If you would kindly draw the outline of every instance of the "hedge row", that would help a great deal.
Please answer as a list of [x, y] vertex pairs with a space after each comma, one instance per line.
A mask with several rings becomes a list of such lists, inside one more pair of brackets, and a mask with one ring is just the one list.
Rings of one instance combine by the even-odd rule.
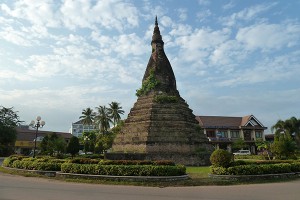
[[255, 164], [247, 165], [241, 165], [229, 167], [228, 168], [211, 166], [211, 172], [212, 174], [221, 175], [253, 175], [272, 174], [287, 173], [296, 172], [300, 172], [300, 164], [299, 162], [297, 163], [287, 163], [273, 164], [269, 164], [253, 165]]
[[90, 164], [84, 164], [68, 163], [64, 163], [61, 167], [61, 171], [65, 173], [84, 174], [102, 175], [125, 176], [175, 176], [182, 175], [186, 174], [186, 169], [184, 166], [180, 165], [173, 166], [163, 165], [112, 165]]
[[231, 166], [246, 165], [251, 165], [255, 164], [256, 165], [268, 164], [272, 164], [289, 163], [300, 163], [300, 160], [237, 160], [232, 163], [231, 162]]
[[66, 173], [87, 174], [107, 175], [124, 176], [173, 176], [182, 175], [186, 174], [186, 168], [181, 165], [176, 165], [171, 161], [141, 161], [119, 160], [112, 161], [106, 160], [86, 159], [88, 158], [80, 159], [64, 160], [51, 158], [49, 157], [42, 158], [20, 157], [15, 156], [7, 158], [3, 161], [3, 166], [8, 167], [31, 170], [56, 171], [61, 171]]
[[15, 168], [31, 170], [35, 170], [50, 171], [60, 171], [62, 163], [48, 162], [42, 162], [28, 161], [24, 161], [17, 160], [13, 162], [12, 167]]
[[175, 166], [175, 164], [173, 161], [163, 160], [159, 161], [141, 160], [101, 160], [85, 158], [75, 158], [73, 159], [68, 161], [68, 163], [85, 164], [92, 164], [111, 165], [164, 165]]

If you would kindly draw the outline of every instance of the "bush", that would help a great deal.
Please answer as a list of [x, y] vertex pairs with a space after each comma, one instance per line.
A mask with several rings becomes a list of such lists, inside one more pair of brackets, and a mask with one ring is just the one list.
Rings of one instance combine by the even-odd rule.
[[210, 162], [211, 162], [213, 166], [218, 167], [226, 167], [230, 166], [231, 161], [232, 163], [232, 158], [233, 158], [232, 154], [225, 150], [221, 149], [219, 149], [215, 150], [211, 155], [210, 158]]
[[99, 163], [99, 164], [104, 165], [166, 165], [175, 166], [175, 163], [173, 161], [165, 160], [152, 161], [148, 160], [101, 160]]
[[13, 155], [15, 156], [11, 156], [7, 158], [5, 158], [2, 164], [4, 167], [12, 167], [14, 161], [19, 160], [21, 160], [25, 158], [29, 158], [25, 156], [17, 156]]
[[67, 161], [70, 163], [85, 164], [98, 164], [99, 162], [100, 161], [96, 159], [84, 158], [77, 158]]
[[152, 165], [112, 165], [90, 164], [82, 164], [68, 163], [64, 163], [61, 167], [61, 171], [65, 173], [87, 174], [102, 175], [126, 176], [171, 176], [184, 175], [186, 171], [185, 167], [181, 165], [172, 166], [168, 166], [164, 165], [165, 166], [157, 165], [158, 166]]
[[157, 103], [163, 104], [166, 103], [177, 103], [179, 101], [177, 96], [170, 96], [163, 94], [164, 95], [159, 95], [155, 96], [154, 101]]
[[253, 164], [249, 165], [244, 165], [234, 166], [226, 168], [222, 167], [216, 167], [212, 166], [211, 168], [211, 172], [212, 174], [221, 175], [252, 175], [273, 174], [287, 173], [296, 172], [300, 172], [300, 163], [279, 163], [277, 164], [265, 164], [257, 165]]

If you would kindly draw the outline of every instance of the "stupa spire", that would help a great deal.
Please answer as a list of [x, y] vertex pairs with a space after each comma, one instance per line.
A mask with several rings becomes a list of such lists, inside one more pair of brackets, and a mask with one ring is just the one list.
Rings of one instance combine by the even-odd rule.
[[162, 35], [161, 37], [160, 31], [158, 25], [157, 15], [155, 18], [155, 25], [153, 33], [152, 40], [151, 44], [156, 43], [164, 44], [163, 40], [162, 39]]

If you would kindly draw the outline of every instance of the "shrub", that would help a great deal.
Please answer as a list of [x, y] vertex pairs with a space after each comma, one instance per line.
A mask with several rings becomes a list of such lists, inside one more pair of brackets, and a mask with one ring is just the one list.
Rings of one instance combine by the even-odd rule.
[[211, 168], [211, 172], [212, 174], [221, 175], [252, 175], [273, 174], [285, 173], [296, 172], [300, 172], [300, 163], [279, 163], [277, 164], [265, 164], [257, 165], [253, 164], [249, 165], [244, 165], [234, 166], [226, 168], [222, 167], [216, 167], [212, 166]]
[[219, 175], [227, 175], [228, 174], [227, 169], [228, 168], [222, 167], [218, 167], [212, 166], [210, 167], [210, 171], [212, 174]]
[[179, 165], [174, 166], [160, 165], [112, 165], [90, 164], [82, 164], [68, 163], [64, 163], [61, 167], [62, 172], [67, 173], [88, 174], [103, 175], [126, 176], [171, 176], [184, 175], [186, 170], [185, 166]]
[[5, 167], [12, 167], [14, 161], [19, 160], [21, 160], [25, 158], [29, 158], [25, 156], [17, 156], [13, 155], [15, 156], [11, 156], [7, 158], [5, 158], [2, 165]]
[[70, 163], [85, 164], [98, 164], [99, 162], [100, 161], [96, 159], [84, 158], [74, 158], [74, 159], [67, 161]]
[[215, 150], [212, 154], [211, 153], [210, 160], [213, 166], [220, 167], [228, 167], [232, 161], [232, 154], [225, 150], [221, 149], [219, 149]]
[[163, 104], [166, 103], [177, 103], [178, 101], [178, 97], [176, 96], [160, 95], [156, 95], [158, 96], [155, 96], [154, 101], [157, 103]]
[[149, 74], [150, 75], [146, 78], [147, 79], [143, 81], [142, 86], [140, 89], [136, 90], [136, 96], [141, 97], [139, 96], [145, 95], [153, 89], [158, 85], [159, 85], [159, 81], [156, 79], [155, 74], [153, 69], [152, 69]]

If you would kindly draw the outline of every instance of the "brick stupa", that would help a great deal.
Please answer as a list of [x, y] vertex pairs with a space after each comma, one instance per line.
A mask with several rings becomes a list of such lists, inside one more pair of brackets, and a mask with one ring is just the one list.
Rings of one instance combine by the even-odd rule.
[[138, 97], [137, 101], [130, 111], [123, 127], [115, 139], [112, 148], [112, 153], [108, 154], [108, 158], [113, 159], [136, 159], [159, 160], [172, 160], [177, 163], [188, 165], [205, 165], [209, 163], [208, 159], [213, 147], [210, 146], [206, 137], [201, 130], [195, 117], [188, 105], [178, 92], [176, 85], [176, 80], [170, 63], [164, 51], [164, 43], [162, 39], [156, 17], [154, 30], [151, 43], [152, 51], [143, 79], [143, 86], [137, 93]]

